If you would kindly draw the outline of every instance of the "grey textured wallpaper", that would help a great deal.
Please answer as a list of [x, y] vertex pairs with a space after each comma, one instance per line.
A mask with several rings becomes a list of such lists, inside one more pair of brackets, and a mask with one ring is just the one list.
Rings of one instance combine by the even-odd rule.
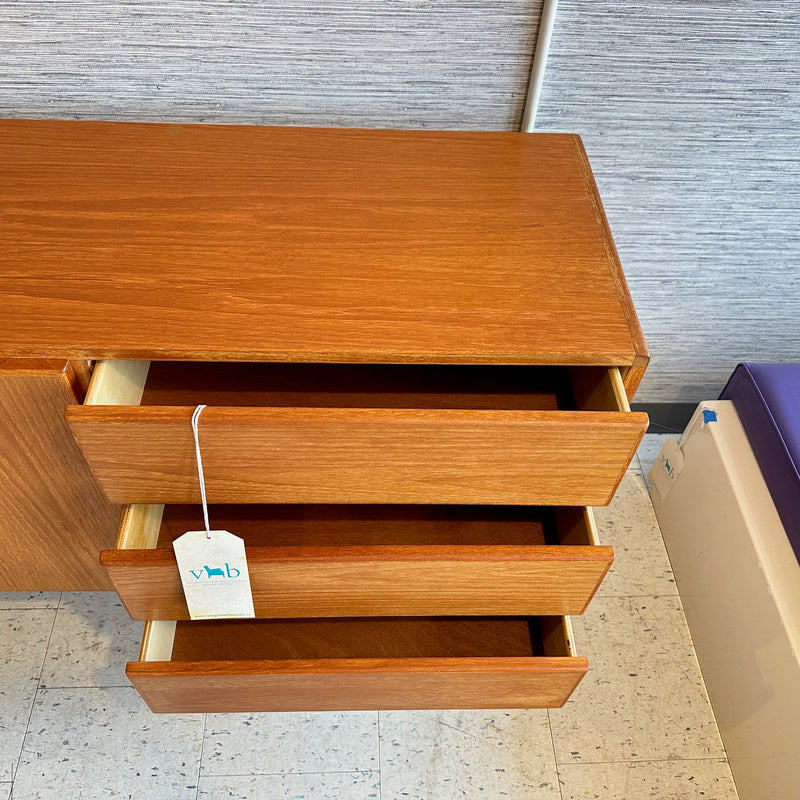
[[705, 0], [617, 2], [610, 0], [577, 0], [560, 3], [536, 130], [569, 130], [583, 136], [653, 359], [636, 399], [641, 402], [695, 401], [714, 398], [739, 360], [800, 361], [800, 3], [795, 0]]
[[[636, 400], [648, 402], [714, 398], [737, 360], [800, 360], [800, 0], [561, 0], [536, 129], [575, 131], [583, 135], [652, 354], [652, 364]], [[520, 122], [543, 0], [150, 0], [0, 0], [0, 116], [234, 122], [380, 127], [514, 130]]]
[[116, 0], [0, 0], [0, 116], [26, 117], [129, 119], [338, 126], [467, 129], [513, 129], [521, 119], [542, 0], [229, 0]]

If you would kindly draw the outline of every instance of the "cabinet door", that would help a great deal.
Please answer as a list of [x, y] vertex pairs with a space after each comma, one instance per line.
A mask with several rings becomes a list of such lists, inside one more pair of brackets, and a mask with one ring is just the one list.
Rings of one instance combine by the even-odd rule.
[[120, 507], [109, 503], [97, 486], [65, 423], [64, 410], [69, 405], [82, 401], [88, 368], [85, 362], [32, 359], [0, 359], [0, 591], [65, 590], [99, 590], [112, 588], [104, 569], [98, 564], [99, 551], [113, 545], [121, 513]]

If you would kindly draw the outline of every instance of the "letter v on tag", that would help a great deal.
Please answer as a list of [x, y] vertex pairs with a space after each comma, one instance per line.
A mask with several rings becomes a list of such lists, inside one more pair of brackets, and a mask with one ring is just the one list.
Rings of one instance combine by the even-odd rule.
[[198, 405], [193, 413], [192, 423], [205, 528], [201, 531], [188, 531], [172, 542], [189, 612], [190, 619], [253, 618], [255, 614], [243, 540], [226, 530], [211, 530], [210, 527], [198, 431], [198, 418], [206, 405]]

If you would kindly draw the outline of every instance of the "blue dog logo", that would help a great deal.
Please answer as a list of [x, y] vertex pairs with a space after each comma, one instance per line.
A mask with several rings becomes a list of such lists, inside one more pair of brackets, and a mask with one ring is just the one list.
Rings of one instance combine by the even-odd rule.
[[236, 568], [231, 568], [229, 563], [225, 562], [224, 568], [206, 566], [205, 564], [202, 570], [189, 570], [195, 579], [200, 580], [204, 575], [203, 570], [205, 570], [206, 578], [218, 577], [225, 578], [237, 578], [240, 574], [240, 570]]

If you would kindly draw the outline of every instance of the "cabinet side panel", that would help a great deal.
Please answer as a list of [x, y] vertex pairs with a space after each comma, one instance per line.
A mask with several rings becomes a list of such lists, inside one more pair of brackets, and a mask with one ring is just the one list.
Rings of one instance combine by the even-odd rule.
[[606, 250], [610, 270], [628, 326], [634, 348], [635, 354], [633, 362], [621, 371], [628, 399], [632, 400], [649, 362], [649, 353], [617, 251], [594, 177], [591, 170], [586, 152], [580, 137], [575, 136], [574, 140], [578, 159], [582, 167], [588, 195], [594, 208], [600, 234]]
[[76, 402], [72, 373], [67, 362], [35, 362], [23, 360], [0, 361], [0, 591], [104, 590], [113, 588], [98, 560], [100, 550], [113, 546], [121, 512], [120, 507], [109, 503], [97, 486], [64, 420], [65, 407]]

